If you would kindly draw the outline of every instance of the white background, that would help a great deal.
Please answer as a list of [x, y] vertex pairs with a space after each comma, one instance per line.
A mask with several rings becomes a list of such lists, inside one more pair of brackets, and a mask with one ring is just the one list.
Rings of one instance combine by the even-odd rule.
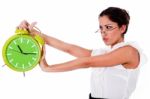
[[[110, 6], [115, 6], [123, 8], [130, 12], [131, 19], [129, 29], [127, 34], [125, 38], [128, 41], [137, 41], [140, 45], [149, 59], [150, 55], [150, 50], [148, 42], [150, 42], [149, 37], [150, 14], [148, 10], [150, 8], [148, 0], [0, 0], [0, 50], [2, 51], [3, 44], [9, 37], [13, 35], [16, 27], [21, 21], [25, 19], [29, 21], [29, 22], [36, 21], [38, 22], [37, 26], [46, 34], [57, 38], [70, 43], [76, 44], [89, 49], [93, 49], [105, 46], [104, 45], [101, 39], [100, 34], [95, 34], [94, 32], [98, 27], [98, 16], [101, 11]], [[24, 78], [22, 73], [13, 71], [6, 66], [4, 67], [0, 67], [0, 99], [88, 99], [88, 95], [90, 91], [90, 69], [84, 69], [67, 72], [59, 73], [48, 73], [42, 72], [39, 66], [28, 72], [26, 72], [26, 77]], [[150, 76], [149, 78], [150, 72], [149, 61], [146, 65], [141, 68], [141, 72], [139, 78], [136, 89], [132, 95], [130, 99], [150, 99]], [[51, 47], [46, 46], [47, 53], [46, 57], [49, 64], [53, 64], [68, 61], [74, 59], [74, 57], [59, 51]], [[1, 53], [0, 55], [0, 65], [4, 64]]]

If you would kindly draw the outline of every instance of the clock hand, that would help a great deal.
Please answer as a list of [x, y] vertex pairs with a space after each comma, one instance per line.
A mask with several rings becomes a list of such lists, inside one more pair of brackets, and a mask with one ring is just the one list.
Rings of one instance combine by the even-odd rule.
[[36, 55], [36, 53], [35, 53], [24, 53], [22, 54], [29, 55], [27, 54]]
[[28, 55], [29, 54], [35, 55], [37, 53], [27, 53], [23, 52], [20, 46], [18, 44], [17, 46], [22, 54]]
[[14, 49], [10, 49], [12, 50], [19, 53], [26, 55], [31, 54], [32, 55], [36, 55], [38, 53], [21, 53], [21, 52]]
[[16, 46], [19, 48], [19, 49], [22, 54], [23, 52], [19, 45]]

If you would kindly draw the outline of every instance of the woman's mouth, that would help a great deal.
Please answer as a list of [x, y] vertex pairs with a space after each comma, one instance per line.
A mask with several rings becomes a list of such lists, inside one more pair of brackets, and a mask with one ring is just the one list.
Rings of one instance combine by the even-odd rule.
[[108, 38], [103, 38], [103, 39], [106, 43], [108, 40]]

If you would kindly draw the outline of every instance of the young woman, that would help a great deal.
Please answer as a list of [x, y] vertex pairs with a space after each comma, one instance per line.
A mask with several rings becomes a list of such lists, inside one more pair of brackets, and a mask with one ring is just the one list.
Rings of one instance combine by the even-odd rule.
[[[143, 64], [141, 64], [143, 60], [143, 55], [136, 44], [131, 42], [126, 42], [124, 41], [124, 37], [128, 29], [128, 28], [130, 17], [126, 10], [116, 7], [109, 7], [101, 12], [99, 16], [99, 31], [102, 37], [104, 42], [108, 47], [106, 48], [95, 50], [90, 50], [80, 47], [76, 45], [67, 43], [52, 37], [45, 34], [41, 35], [46, 43], [47, 44], [53, 47], [77, 57], [75, 60], [70, 61], [63, 63], [51, 65], [47, 64], [47, 62], [45, 58], [45, 49], [43, 46], [43, 55], [40, 62], [40, 66], [43, 71], [48, 72], [61, 72], [74, 70], [76, 69], [87, 68], [91, 67], [92, 69], [91, 82], [91, 92], [89, 96], [89, 99], [128, 99], [132, 92], [134, 91], [136, 84], [139, 71], [139, 67]], [[22, 21], [18, 28], [23, 29], [27, 29], [30, 31], [31, 35], [39, 34], [40, 33], [33, 28], [35, 24], [34, 23], [30, 24], [26, 21]]]

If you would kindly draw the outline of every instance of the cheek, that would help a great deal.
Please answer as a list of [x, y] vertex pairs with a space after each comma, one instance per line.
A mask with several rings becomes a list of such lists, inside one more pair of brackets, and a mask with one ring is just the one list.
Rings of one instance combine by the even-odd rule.
[[109, 34], [108, 33], [108, 37], [111, 39], [109, 40], [115, 40], [119, 38], [120, 36], [120, 34], [119, 33], [114, 31], [115, 32], [113, 32]]
[[115, 37], [116, 35], [116, 33], [114, 32], [112, 32], [107, 35], [110, 39], [111, 39]]

